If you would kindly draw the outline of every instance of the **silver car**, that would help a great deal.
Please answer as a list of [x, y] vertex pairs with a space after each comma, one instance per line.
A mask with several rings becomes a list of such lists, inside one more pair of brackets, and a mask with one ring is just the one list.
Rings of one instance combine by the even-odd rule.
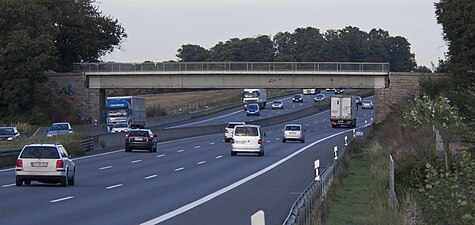
[[69, 123], [67, 122], [61, 122], [59, 123], [53, 123], [49, 128], [47, 132], [47, 137], [52, 137], [57, 135], [74, 134], [73, 129]]
[[241, 121], [232, 121], [228, 123], [225, 129], [224, 141], [227, 142], [228, 142], [232, 139], [234, 130], [234, 127], [237, 125], [245, 125], [245, 122]]
[[374, 107], [374, 105], [372, 101], [370, 100], [364, 100], [362, 104], [362, 108], [365, 109], [373, 109]]
[[302, 143], [306, 142], [305, 141], [305, 135], [304, 130], [300, 124], [286, 124], [283, 130], [283, 135], [282, 142], [286, 144], [287, 140], [294, 140], [299, 141]]
[[24, 183], [28, 185], [33, 181], [37, 181], [45, 183], [60, 183], [62, 186], [75, 185], [75, 164], [72, 160], [73, 155], [69, 155], [65, 148], [59, 144], [30, 144], [25, 146], [24, 146], [17, 159], [17, 162], [15, 170], [16, 180], [16, 186], [22, 186]]
[[283, 109], [283, 101], [279, 100], [274, 100], [272, 103], [272, 109]]

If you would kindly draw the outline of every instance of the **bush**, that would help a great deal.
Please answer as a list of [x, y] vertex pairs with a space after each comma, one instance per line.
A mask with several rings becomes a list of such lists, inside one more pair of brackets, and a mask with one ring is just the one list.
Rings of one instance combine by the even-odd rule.
[[166, 109], [162, 108], [159, 104], [155, 104], [151, 107], [147, 108], [146, 113], [147, 118], [161, 116], [167, 115]]

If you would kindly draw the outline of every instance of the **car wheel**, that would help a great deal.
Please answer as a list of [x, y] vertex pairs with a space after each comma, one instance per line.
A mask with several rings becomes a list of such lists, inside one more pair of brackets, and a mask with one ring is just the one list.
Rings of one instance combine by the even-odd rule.
[[230, 142], [230, 140], [225, 138], [224, 141], [225, 142]]
[[257, 154], [260, 156], [264, 156], [264, 150], [262, 150]]
[[27, 185], [30, 185], [31, 184], [31, 180], [27, 179], [23, 182]]
[[231, 152], [231, 156], [236, 156], [238, 154], [236, 152], [232, 151]]
[[73, 175], [69, 180], [68, 178], [68, 185], [73, 185], [71, 186], [75, 185], [75, 170], [74, 168]]
[[332, 124], [332, 128], [336, 128], [337, 126]]
[[149, 149], [150, 150], [148, 150], [151, 154], [154, 150], [153, 144]]
[[126, 147], [125, 150], [125, 152], [130, 152], [131, 150], [131, 148]]
[[305, 143], [305, 140], [303, 139], [302, 138], [301, 143]]
[[16, 178], [16, 186], [22, 186], [23, 184], [23, 180], [17, 177]]
[[286, 139], [282, 139], [282, 143], [286, 143]]
[[68, 180], [67, 175], [63, 177], [61, 177], [60, 181], [60, 185], [63, 187], [67, 187], [68, 185]]

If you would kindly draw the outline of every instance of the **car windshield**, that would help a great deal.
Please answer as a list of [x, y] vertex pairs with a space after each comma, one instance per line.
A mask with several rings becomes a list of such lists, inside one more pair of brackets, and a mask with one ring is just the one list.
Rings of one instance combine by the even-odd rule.
[[56, 147], [33, 146], [32, 146], [30, 147], [25, 147], [20, 157], [21, 158], [42, 158], [55, 159], [59, 159], [60, 157]]
[[258, 136], [258, 131], [257, 127], [238, 127], [234, 129], [236, 130], [235, 131], [234, 135], [237, 136]]
[[115, 124], [114, 127], [115, 128], [127, 128], [128, 126], [128, 124], [118, 123], [119, 124]]
[[298, 95], [294, 95], [294, 98], [300, 98], [302, 96]]
[[52, 126], [51, 124], [50, 130], [68, 130], [68, 125], [66, 124], [53, 124]]
[[287, 126], [286, 125], [285, 130], [292, 131], [300, 131], [300, 126]]
[[370, 100], [364, 100], [363, 104], [364, 103], [367, 104], [371, 104], [373, 102]]
[[131, 136], [149, 136], [149, 132], [147, 131], [130, 131], [128, 135]]
[[320, 94], [315, 97], [319, 98], [323, 98], [325, 96], [322, 94]]
[[251, 105], [250, 106], [249, 104], [248, 109], [250, 109], [254, 110], [258, 108], [258, 106], [254, 104]]
[[13, 128], [0, 128], [0, 135], [7, 135], [14, 134], [14, 132]]
[[243, 125], [241, 124], [233, 123], [229, 123], [227, 126], [227, 128], [233, 128], [237, 125]]

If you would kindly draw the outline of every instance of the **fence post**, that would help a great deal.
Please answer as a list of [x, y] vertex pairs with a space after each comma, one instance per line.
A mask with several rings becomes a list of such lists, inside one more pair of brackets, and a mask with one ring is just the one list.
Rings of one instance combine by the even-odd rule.
[[389, 175], [389, 186], [390, 190], [389, 191], [390, 199], [393, 204], [397, 204], [397, 197], [395, 192], [395, 188], [394, 179], [395, 179], [394, 174], [394, 161], [392, 155], [389, 155], [390, 168]]

